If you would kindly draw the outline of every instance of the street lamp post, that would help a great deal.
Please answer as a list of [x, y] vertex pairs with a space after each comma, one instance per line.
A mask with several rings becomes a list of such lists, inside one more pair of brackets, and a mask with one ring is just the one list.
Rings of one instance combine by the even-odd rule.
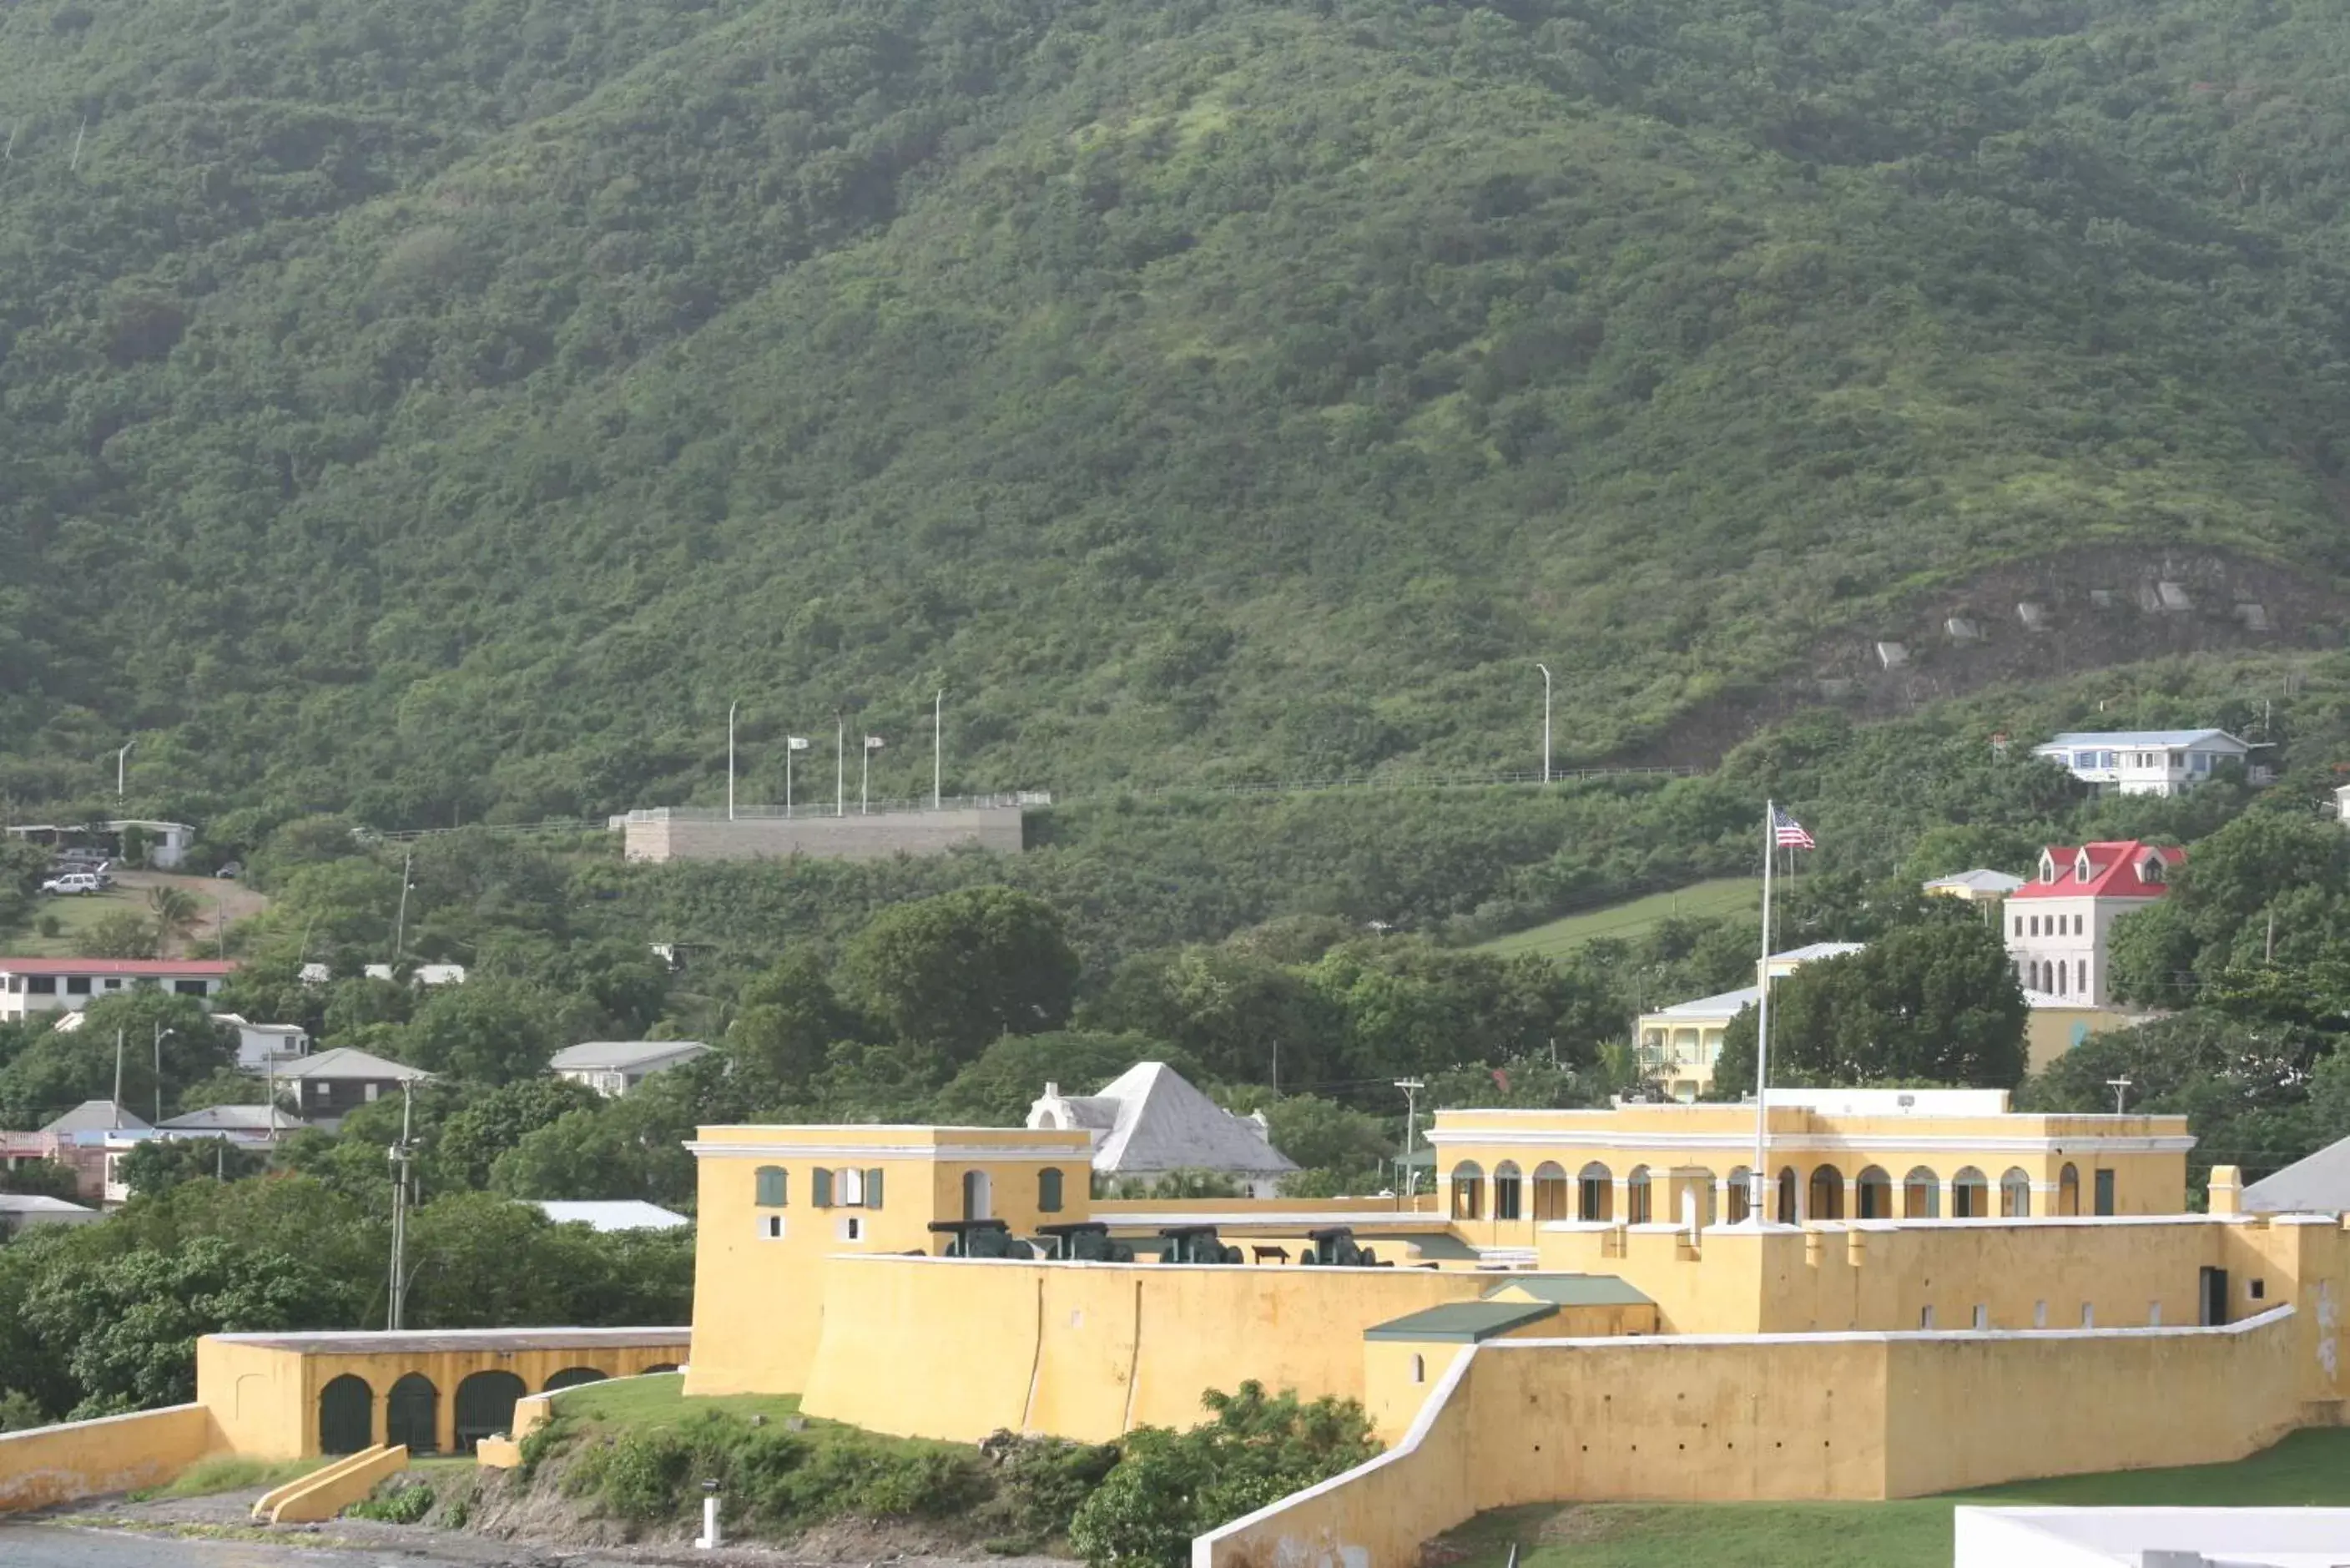
[[125, 798], [127, 772], [127, 755], [136, 743], [135, 737], [118, 751], [118, 804]]
[[736, 765], [735, 728], [737, 702], [730, 701], [727, 723], [727, 815], [730, 821], [735, 819], [735, 785]]
[[845, 815], [845, 717], [837, 716], [837, 770], [836, 791], [836, 816]]
[[1552, 701], [1553, 680], [1552, 674], [1545, 664], [1536, 661], [1536, 667], [1542, 673], [1544, 684], [1543, 749], [1542, 781], [1545, 785], [1552, 781]]
[[941, 803], [942, 757], [942, 718], [943, 689], [937, 692], [934, 701], [934, 737], [933, 811], [940, 809]]

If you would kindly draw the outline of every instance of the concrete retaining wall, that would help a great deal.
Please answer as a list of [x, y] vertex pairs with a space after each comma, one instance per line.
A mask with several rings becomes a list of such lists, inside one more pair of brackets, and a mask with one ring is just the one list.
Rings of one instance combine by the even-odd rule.
[[967, 845], [1015, 855], [1024, 847], [1024, 812], [1016, 806], [920, 811], [726, 820], [626, 820], [623, 829], [625, 859], [635, 861], [786, 858], [795, 855], [816, 858], [872, 859], [899, 855], [933, 857]]

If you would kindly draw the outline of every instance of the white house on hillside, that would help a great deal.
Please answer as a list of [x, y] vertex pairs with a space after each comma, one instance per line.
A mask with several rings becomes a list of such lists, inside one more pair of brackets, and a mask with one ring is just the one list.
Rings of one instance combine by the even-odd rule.
[[2044, 847], [2034, 876], [2005, 901], [2006, 945], [2025, 990], [2101, 1008], [2109, 1000], [2108, 948], [2113, 924], [2166, 895], [2171, 872], [2185, 861], [2185, 850], [2132, 840]]
[[686, 1041], [586, 1042], [557, 1052], [549, 1063], [549, 1069], [561, 1078], [586, 1085], [608, 1098], [627, 1094], [650, 1075], [707, 1054], [711, 1048], [703, 1043]]
[[2167, 795], [2179, 794], [2207, 781], [2220, 763], [2247, 762], [2251, 746], [2221, 730], [2199, 730], [2061, 733], [2033, 750], [2033, 756], [2060, 763], [2097, 793]]

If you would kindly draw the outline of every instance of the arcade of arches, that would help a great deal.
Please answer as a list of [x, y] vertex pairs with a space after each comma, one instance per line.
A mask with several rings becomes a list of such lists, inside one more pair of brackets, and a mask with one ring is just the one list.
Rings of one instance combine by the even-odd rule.
[[[2069, 1159], [2059, 1165], [2054, 1180], [2039, 1179], [2021, 1166], [2007, 1167], [1994, 1179], [1974, 1164], [1960, 1165], [1946, 1172], [1926, 1164], [1911, 1165], [1898, 1179], [1884, 1166], [1830, 1163], [1782, 1166], [1776, 1174], [1770, 1217], [1781, 1223], [1846, 1220], [2028, 1218], [2115, 1213], [2112, 1171], [2092, 1171], [2085, 1202], [2083, 1168]], [[1750, 1168], [1740, 1164], [1720, 1174], [1705, 1166], [1653, 1167], [1636, 1163], [1618, 1170], [1602, 1160], [1586, 1161], [1572, 1176], [1557, 1162], [1543, 1161], [1532, 1173], [1530, 1206], [1521, 1199], [1526, 1184], [1515, 1162], [1501, 1161], [1490, 1174], [1475, 1160], [1461, 1160], [1450, 1168], [1450, 1216], [1457, 1221], [1565, 1220], [1604, 1223], [1740, 1223], [1749, 1215]]]
[[467, 1453], [484, 1438], [509, 1431], [518, 1398], [607, 1378], [679, 1369], [691, 1337], [685, 1329], [572, 1330], [215, 1335], [199, 1345], [199, 1398], [214, 1411], [239, 1453], [288, 1457], [356, 1452], [378, 1443], [406, 1445], [413, 1455]]

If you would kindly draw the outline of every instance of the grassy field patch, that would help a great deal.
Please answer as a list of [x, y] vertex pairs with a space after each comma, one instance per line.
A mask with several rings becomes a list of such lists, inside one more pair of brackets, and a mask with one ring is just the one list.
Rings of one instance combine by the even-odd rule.
[[1596, 937], [1631, 940], [1670, 918], [1714, 918], [1757, 913], [1760, 908], [1760, 878], [1715, 878], [1674, 890], [1576, 913], [1479, 945], [1478, 950], [1506, 957], [1529, 952], [1559, 959]]
[[1471, 1568], [1501, 1568], [1513, 1542], [1521, 1548], [1521, 1568], [1942, 1568], [1951, 1556], [1951, 1510], [1958, 1504], [2092, 1506], [2350, 1506], [2350, 1428], [2296, 1432], [2268, 1450], [2235, 1463], [2054, 1478], [1932, 1498], [1874, 1503], [1541, 1505], [1488, 1512], [1443, 1538], [1440, 1559]]

